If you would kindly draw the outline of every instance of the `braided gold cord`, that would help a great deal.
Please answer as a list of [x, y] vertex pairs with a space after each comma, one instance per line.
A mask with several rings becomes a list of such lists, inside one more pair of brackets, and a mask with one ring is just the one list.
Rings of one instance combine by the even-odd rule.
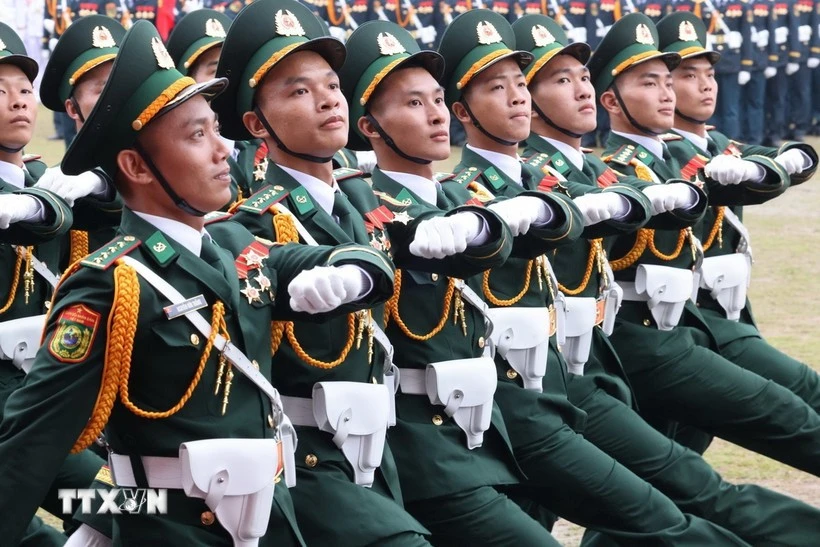
[[706, 251], [712, 246], [717, 237], [719, 244], [722, 248], [722, 226], [725, 214], [725, 206], [721, 206], [717, 208], [717, 213], [716, 218], [709, 235], [707, 239], [703, 244], [703, 250]]
[[442, 315], [435, 327], [428, 334], [420, 335], [412, 332], [402, 319], [399, 312], [399, 303], [402, 275], [402, 270], [396, 270], [394, 285], [394, 294], [385, 306], [385, 313], [389, 315], [396, 323], [400, 329], [408, 338], [418, 341], [425, 341], [429, 340], [438, 334], [444, 327], [447, 321], [455, 292], [455, 280], [450, 277], [444, 299]]
[[19, 284], [22, 269], [24, 253], [21, 249], [17, 249], [17, 257], [14, 268], [14, 276], [10, 288], [9, 295], [7, 301], [0, 310], [0, 314], [5, 313], [13, 304]]
[[565, 295], [574, 296], [580, 294], [586, 289], [589, 283], [598, 254], [600, 251], [603, 239], [599, 238], [597, 239], [591, 240], [587, 263], [583, 279], [575, 289], [570, 289], [566, 287], [559, 282], [559, 288]]
[[490, 270], [485, 271], [483, 275], [482, 285], [483, 293], [487, 300], [496, 306], [512, 306], [522, 299], [529, 289], [531, 282], [532, 272], [536, 267], [536, 259], [529, 261], [525, 275], [524, 284], [520, 292], [515, 296], [509, 299], [504, 300], [499, 298], [493, 294], [489, 286]]
[[69, 263], [72, 264], [82, 259], [89, 254], [89, 236], [87, 231], [77, 230], [70, 230], [70, 248]]

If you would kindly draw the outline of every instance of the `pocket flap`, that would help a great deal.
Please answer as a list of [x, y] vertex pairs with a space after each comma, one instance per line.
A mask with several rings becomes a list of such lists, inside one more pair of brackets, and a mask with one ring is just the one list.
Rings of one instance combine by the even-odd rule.
[[488, 314], [493, 324], [491, 338], [496, 346], [501, 346], [502, 337], [504, 337], [504, 345], [513, 350], [531, 348], [547, 341], [550, 335], [550, 313], [547, 307], [532, 308], [522, 307], [508, 307], [504, 308], [489, 308]]
[[497, 381], [495, 364], [493, 360], [485, 357], [480, 358], [464, 359], [436, 362], [428, 365], [426, 375], [426, 383], [429, 400], [434, 404], [447, 405], [453, 392], [458, 390], [462, 393], [463, 401], [459, 407], [468, 407], [481, 405], [492, 400], [496, 389]]
[[[46, 314], [5, 321], [0, 324], [0, 358], [10, 360], [19, 357], [33, 360], [40, 346], [40, 341], [45, 324]], [[22, 356], [15, 355], [18, 347], [24, 350]]]
[[565, 297], [565, 335], [567, 338], [580, 336], [592, 330], [597, 322], [597, 299], [589, 297]]
[[642, 265], [638, 266], [635, 279], [635, 289], [640, 294], [644, 293], [652, 300], [668, 303], [677, 303], [684, 302], [691, 297], [693, 284], [693, 275], [691, 270], [657, 265]]
[[702, 266], [701, 286], [711, 290], [718, 290], [731, 288], [743, 285], [748, 286], [750, 280], [749, 277], [750, 270], [748, 257], [744, 254], [738, 253], [734, 253], [726, 255], [704, 258]]
[[389, 416], [389, 399], [392, 395], [384, 384], [371, 384], [359, 382], [337, 382], [317, 382], [313, 388], [313, 413], [320, 430], [335, 434], [340, 420], [346, 420], [348, 435], [370, 435], [386, 428]]
[[227, 477], [228, 485], [223, 495], [230, 496], [242, 496], [255, 493], [272, 484], [279, 466], [280, 453], [277, 441], [273, 439], [211, 439], [181, 443], [179, 451], [181, 464], [183, 489], [189, 496], [199, 491], [203, 494], [208, 494], [213, 477], [221, 473]]

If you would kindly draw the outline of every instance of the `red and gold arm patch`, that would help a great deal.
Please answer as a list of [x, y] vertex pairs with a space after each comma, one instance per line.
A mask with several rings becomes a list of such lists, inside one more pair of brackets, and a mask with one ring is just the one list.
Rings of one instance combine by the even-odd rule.
[[87, 358], [93, 343], [101, 317], [101, 315], [82, 304], [75, 304], [63, 310], [57, 320], [57, 325], [48, 344], [49, 353], [58, 360], [65, 363], [76, 363], [81, 362]]

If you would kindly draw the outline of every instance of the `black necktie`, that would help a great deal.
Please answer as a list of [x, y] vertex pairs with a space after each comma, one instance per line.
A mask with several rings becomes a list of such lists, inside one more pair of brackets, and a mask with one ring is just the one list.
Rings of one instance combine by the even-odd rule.
[[218, 250], [218, 246], [213, 242], [209, 235], [202, 236], [202, 243], [200, 255], [200, 258], [209, 264], [215, 269], [224, 277], [226, 277], [226, 272]]
[[439, 184], [436, 184], [436, 206], [440, 209], [444, 210], [448, 210], [454, 207], [454, 203], [448, 198], [441, 188]]
[[582, 172], [593, 182], [597, 182], [597, 177], [593, 168], [590, 161], [584, 161], [583, 163]]
[[351, 215], [352, 206], [344, 194], [338, 191], [334, 193], [334, 202], [332, 212], [333, 215], [338, 218], [338, 224], [343, 231], [352, 238], [355, 239], [354, 221]]
[[671, 163], [673, 158], [667, 146], [664, 144], [662, 147], [662, 155], [663, 161], [667, 164]]
[[717, 146], [716, 142], [712, 138], [707, 138], [707, 150], [712, 158], [721, 154], [721, 153]]

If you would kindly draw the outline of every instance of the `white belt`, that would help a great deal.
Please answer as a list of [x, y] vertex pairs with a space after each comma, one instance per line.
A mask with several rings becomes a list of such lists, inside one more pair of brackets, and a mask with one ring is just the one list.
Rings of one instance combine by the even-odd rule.
[[[182, 489], [182, 477], [181, 462], [179, 458], [173, 457], [140, 456], [149, 488]], [[113, 453], [109, 453], [109, 463], [115, 483], [118, 487], [138, 487], [129, 456]]]
[[618, 280], [618, 284], [621, 288], [623, 292], [623, 300], [627, 301], [646, 302], [650, 299], [647, 293], [638, 293], [635, 288], [635, 282], [619, 281]]
[[282, 403], [286, 413], [290, 419], [292, 424], [298, 426], [319, 427], [313, 413], [313, 402], [312, 398], [306, 398], [286, 396], [281, 396]]
[[426, 382], [426, 369], [415, 369], [403, 368], [400, 369], [399, 384], [401, 391], [406, 394], [415, 395], [427, 395]]

